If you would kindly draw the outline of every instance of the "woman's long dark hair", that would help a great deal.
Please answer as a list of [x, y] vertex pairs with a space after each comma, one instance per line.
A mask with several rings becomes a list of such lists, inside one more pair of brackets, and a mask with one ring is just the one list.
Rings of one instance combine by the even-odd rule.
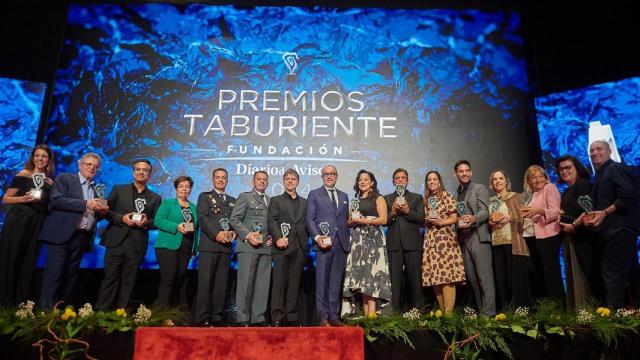
[[54, 177], [55, 170], [55, 166], [54, 155], [50, 147], [44, 144], [40, 144], [35, 146], [32, 151], [30, 156], [24, 167], [24, 169], [31, 171], [35, 170], [35, 164], [34, 160], [35, 154], [38, 149], [43, 150], [47, 152], [49, 158], [46, 170], [46, 176], [50, 178]]
[[358, 173], [356, 177], [354, 186], [353, 188], [355, 192], [355, 196], [358, 197], [360, 196], [360, 191], [358, 185], [358, 181], [361, 175], [363, 174], [367, 174], [370, 178], [372, 182], [371, 190], [367, 198], [376, 197], [379, 193], [379, 191], [377, 187], [377, 181], [373, 173], [369, 171], [363, 169], [358, 172]]
[[566, 183], [560, 176], [560, 172], [559, 167], [560, 167], [560, 163], [568, 160], [572, 162], [574, 167], [576, 168], [577, 176], [579, 178], [583, 178], [590, 179], [591, 176], [589, 170], [582, 164], [580, 160], [573, 156], [574, 155], [565, 154], [556, 159], [555, 164], [555, 170], [559, 177], [558, 180], [559, 183]]

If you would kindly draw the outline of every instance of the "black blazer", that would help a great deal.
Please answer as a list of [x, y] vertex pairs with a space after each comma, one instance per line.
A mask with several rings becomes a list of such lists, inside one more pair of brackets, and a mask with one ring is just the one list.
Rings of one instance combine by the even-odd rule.
[[149, 192], [146, 196], [148, 200], [143, 211], [149, 220], [144, 229], [136, 227], [132, 228], [123, 223], [122, 219], [124, 215], [135, 211], [134, 198], [134, 188], [133, 184], [115, 185], [109, 196], [108, 201], [110, 211], [106, 218], [109, 224], [102, 235], [100, 244], [107, 247], [116, 247], [120, 245], [125, 238], [130, 237], [136, 242], [135, 248], [145, 252], [148, 244], [148, 230], [154, 228], [154, 219], [161, 202], [161, 198], [159, 195], [148, 188], [144, 191]]
[[222, 244], [215, 240], [218, 233], [223, 230], [220, 221], [223, 217], [229, 220], [234, 206], [236, 202], [236, 198], [226, 194], [226, 199], [215, 191], [201, 193], [198, 198], [196, 209], [198, 220], [198, 225], [200, 232], [199, 251], [206, 252], [214, 252], [231, 253], [232, 243]]
[[423, 240], [420, 231], [420, 227], [424, 225], [425, 215], [423, 200], [423, 196], [419, 194], [413, 193], [407, 190], [404, 195], [410, 209], [408, 215], [400, 215], [392, 216], [391, 211], [392, 206], [398, 195], [394, 192], [384, 196], [388, 210], [388, 219], [387, 224], [388, 228], [388, 232], [386, 240], [387, 247], [387, 251], [396, 251], [401, 250], [408, 251], [423, 250]]
[[[297, 208], [293, 207], [288, 199], [289, 195], [285, 193], [280, 195], [272, 197], [268, 209], [268, 220], [269, 232], [273, 239], [272, 254], [295, 252], [300, 248], [305, 256], [309, 250], [309, 235], [306, 226], [306, 216], [307, 200], [298, 194]], [[282, 223], [288, 223], [291, 225], [287, 248], [281, 250], [275, 244], [276, 240], [283, 237], [281, 226]]]

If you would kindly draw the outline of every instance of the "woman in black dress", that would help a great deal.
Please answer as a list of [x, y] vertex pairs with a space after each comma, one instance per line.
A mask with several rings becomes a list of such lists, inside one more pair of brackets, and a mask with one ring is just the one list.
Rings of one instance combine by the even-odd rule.
[[562, 193], [561, 202], [562, 215], [560, 221], [563, 232], [568, 235], [565, 239], [565, 267], [568, 289], [567, 294], [569, 307], [578, 309], [589, 305], [590, 297], [600, 300], [602, 296], [602, 288], [599, 264], [597, 256], [595, 233], [583, 225], [581, 215], [585, 212], [579, 205], [578, 198], [582, 196], [588, 196], [591, 191], [590, 175], [586, 167], [576, 158], [570, 155], [564, 155], [556, 160], [555, 168], [560, 177], [560, 182], [568, 185], [567, 189]]
[[351, 251], [348, 256], [347, 260], [343, 295], [351, 303], [351, 307], [343, 306], [343, 311], [355, 312], [356, 295], [361, 298], [364, 316], [371, 319], [377, 317], [377, 305], [386, 305], [391, 298], [391, 287], [385, 236], [382, 227], [387, 221], [387, 207], [384, 198], [379, 194], [375, 177], [371, 172], [362, 169], [357, 175], [354, 187], [355, 193], [358, 200], [358, 208], [359, 216], [350, 216], [349, 222], [352, 227], [351, 236]]
[[2, 205], [10, 205], [3, 227], [0, 239], [0, 304], [5, 306], [16, 305], [27, 300], [28, 295], [39, 254], [40, 246], [37, 238], [48, 206], [50, 192], [53, 182], [52, 178], [54, 171], [54, 158], [51, 149], [46, 145], [41, 144], [34, 148], [29, 159], [22, 170], [15, 176], [2, 198]]

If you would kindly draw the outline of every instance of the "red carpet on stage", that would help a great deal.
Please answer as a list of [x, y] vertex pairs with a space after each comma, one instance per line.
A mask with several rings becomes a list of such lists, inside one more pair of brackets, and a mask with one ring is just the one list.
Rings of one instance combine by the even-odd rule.
[[364, 340], [362, 328], [356, 327], [302, 327], [280, 328], [223, 328], [149, 327], [136, 330], [134, 360], [223, 359], [227, 360], [244, 359], [266, 359], [270, 360], [291, 359], [301, 360], [306, 359], [322, 360], [345, 359], [364, 359]]

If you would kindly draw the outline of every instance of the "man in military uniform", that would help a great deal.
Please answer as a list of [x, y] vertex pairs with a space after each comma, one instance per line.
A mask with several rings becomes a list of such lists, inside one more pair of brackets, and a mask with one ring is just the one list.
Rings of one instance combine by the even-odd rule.
[[198, 326], [224, 326], [222, 314], [226, 293], [231, 257], [231, 248], [232, 242], [236, 235], [230, 228], [229, 221], [236, 199], [224, 192], [228, 181], [228, 171], [223, 168], [215, 168], [212, 174], [213, 190], [209, 192], [204, 192], [199, 195], [197, 206], [198, 225], [201, 233], [199, 243], [198, 289], [195, 312], [195, 321]]
[[236, 245], [236, 251], [238, 259], [237, 287], [236, 291], [237, 325], [242, 326], [264, 326], [266, 322], [265, 314], [267, 309], [272, 262], [271, 249], [271, 241], [268, 236], [267, 213], [269, 198], [265, 193], [268, 182], [268, 174], [262, 170], [254, 173], [252, 183], [253, 187], [251, 191], [240, 194], [231, 214], [230, 222], [232, 227], [238, 234], [238, 239]]

